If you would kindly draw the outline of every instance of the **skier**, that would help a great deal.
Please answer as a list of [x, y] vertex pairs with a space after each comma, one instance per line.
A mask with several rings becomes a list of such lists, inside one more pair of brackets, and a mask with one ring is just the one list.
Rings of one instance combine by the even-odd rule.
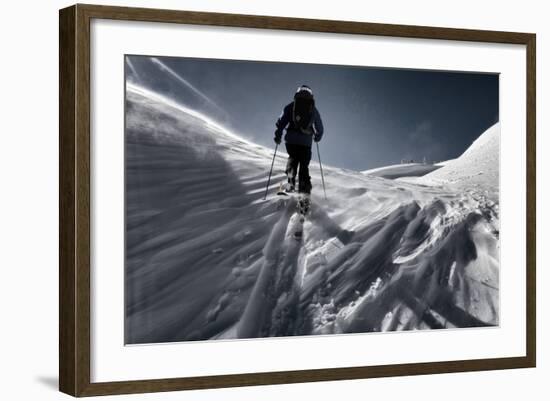
[[301, 85], [297, 90], [294, 96], [294, 100], [284, 107], [283, 111], [276, 123], [276, 128], [274, 140], [277, 144], [280, 144], [283, 131], [286, 127], [285, 143], [286, 149], [289, 156], [285, 172], [288, 178], [287, 192], [294, 192], [296, 185], [296, 175], [298, 175], [299, 181], [298, 189], [300, 193], [311, 194], [311, 178], [309, 174], [309, 165], [312, 154], [311, 148], [312, 144], [312, 140], [319, 142], [323, 135], [323, 126], [319, 111], [316, 109], [312, 89], [306, 85]]

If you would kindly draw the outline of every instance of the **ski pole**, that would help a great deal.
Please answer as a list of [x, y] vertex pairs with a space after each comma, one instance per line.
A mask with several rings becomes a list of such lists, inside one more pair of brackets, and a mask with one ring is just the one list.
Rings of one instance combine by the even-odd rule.
[[266, 200], [267, 195], [271, 177], [275, 159], [277, 151], [278, 145], [277, 143], [276, 145], [272, 162], [270, 170], [266, 187], [266, 189], [263, 200]]
[[318, 157], [320, 169], [322, 181], [323, 187], [324, 192], [325, 200], [327, 200], [326, 190], [325, 185], [323, 172], [321, 160], [319, 148], [319, 144], [320, 143], [316, 142], [317, 148]]

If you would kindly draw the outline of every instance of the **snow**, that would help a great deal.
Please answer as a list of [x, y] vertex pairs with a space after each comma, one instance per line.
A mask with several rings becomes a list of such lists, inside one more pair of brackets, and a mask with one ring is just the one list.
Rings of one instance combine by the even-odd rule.
[[416, 177], [425, 175], [442, 167], [438, 164], [410, 163], [402, 163], [368, 170], [364, 170], [363, 173], [366, 174], [385, 178], [392, 179], [403, 177]]
[[[484, 191], [498, 189], [498, 177], [489, 161], [495, 159], [494, 132], [475, 144], [464, 155], [425, 177], [394, 180], [323, 165], [328, 200], [324, 199], [318, 163], [314, 159], [310, 165], [313, 187], [311, 213], [303, 224], [296, 214], [296, 197], [279, 197], [274, 194], [283, 178], [286, 154], [277, 154], [268, 200], [262, 200], [273, 151], [246, 141], [209, 118], [138, 86], [127, 87], [126, 152], [126, 343], [142, 343], [405, 330], [499, 325], [499, 299], [498, 198], [490, 199]], [[472, 170], [488, 167], [482, 181], [465, 168], [462, 175], [452, 173], [464, 159], [480, 161]], [[292, 233], [303, 229], [303, 238], [296, 239]]]
[[500, 123], [497, 123], [480, 135], [464, 153], [459, 158], [446, 162], [442, 168], [423, 177], [425, 183], [443, 183], [450, 184], [454, 187], [481, 192], [494, 201], [498, 201], [499, 185], [500, 135]]
[[441, 161], [437, 163], [435, 163], [436, 166], [441, 167], [445, 166], [446, 165], [450, 162], [456, 159], [449, 159], [451, 160]]

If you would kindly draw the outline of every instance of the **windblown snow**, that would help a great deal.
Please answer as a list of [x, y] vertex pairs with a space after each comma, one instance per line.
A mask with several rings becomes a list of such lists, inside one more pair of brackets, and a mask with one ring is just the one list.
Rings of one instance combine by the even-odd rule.
[[[460, 168], [478, 163], [480, 171], [488, 171], [482, 163], [492, 161], [498, 126], [479, 138], [485, 157], [479, 161], [478, 152], [468, 151], [456, 161], [428, 175], [426, 182], [392, 180], [323, 165], [328, 199], [324, 200], [318, 164], [311, 162], [313, 188], [311, 213], [303, 224], [303, 238], [297, 239], [292, 235], [300, 226], [294, 197], [280, 198], [274, 194], [283, 177], [286, 155], [277, 155], [268, 200], [262, 200], [273, 151], [251, 143], [234, 134], [208, 118], [136, 85], [127, 85], [126, 144], [126, 343], [133, 344], [233, 338], [245, 338], [488, 326], [499, 325], [499, 222], [498, 199], [491, 201], [484, 191], [498, 189], [498, 175], [489, 174], [477, 180], [476, 167]], [[461, 188], [453, 187], [452, 180], [461, 182]]]

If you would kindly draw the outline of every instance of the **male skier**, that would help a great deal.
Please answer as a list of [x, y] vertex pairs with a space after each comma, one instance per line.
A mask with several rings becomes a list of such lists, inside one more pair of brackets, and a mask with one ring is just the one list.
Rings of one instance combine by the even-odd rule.
[[302, 85], [297, 90], [294, 96], [294, 100], [284, 107], [283, 111], [276, 123], [276, 128], [274, 140], [277, 144], [280, 144], [283, 131], [286, 127], [285, 143], [286, 149], [289, 156], [286, 168], [286, 172], [288, 179], [287, 191], [291, 192], [295, 191], [297, 174], [299, 179], [298, 192], [307, 194], [311, 194], [311, 181], [309, 173], [309, 165], [312, 154], [311, 148], [312, 144], [312, 140], [319, 142], [323, 135], [323, 126], [320, 114], [316, 107], [312, 91], [310, 87], [306, 85]]

